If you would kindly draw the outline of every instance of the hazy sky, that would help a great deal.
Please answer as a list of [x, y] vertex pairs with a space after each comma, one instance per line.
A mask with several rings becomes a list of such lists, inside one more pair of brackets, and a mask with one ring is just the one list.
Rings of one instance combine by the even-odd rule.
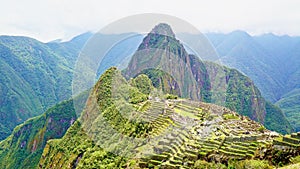
[[80, 33], [88, 31], [96, 31], [100, 29], [104, 26], [116, 20], [129, 15], [144, 13], [158, 13], [176, 16], [189, 22], [203, 32], [229, 32], [237, 29], [246, 31], [251, 34], [259, 34], [271, 32], [277, 34], [300, 35], [300, 0], [207, 0], [203, 1], [199, 0], [105, 0], [87, 0], [83, 1], [75, 0], [0, 0], [0, 35], [20, 35], [33, 37], [44, 42], [60, 38], [67, 39]]

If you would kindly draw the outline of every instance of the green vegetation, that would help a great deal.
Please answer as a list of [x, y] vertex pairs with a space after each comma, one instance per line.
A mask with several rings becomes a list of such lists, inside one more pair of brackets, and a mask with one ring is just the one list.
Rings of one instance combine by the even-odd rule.
[[91, 140], [82, 129], [79, 121], [76, 121], [69, 129], [63, 138], [58, 140], [52, 140], [48, 142], [45, 148], [41, 158], [39, 166], [42, 168], [102, 168], [121, 168], [121, 166], [125, 164], [125, 159], [117, 156], [111, 153], [105, 151]]
[[235, 68], [244, 73], [253, 80], [256, 85], [260, 90], [263, 96], [272, 103], [274, 103], [281, 108], [289, 122], [296, 131], [300, 131], [300, 122], [299, 124], [300, 110], [299, 104], [300, 99], [299, 95], [300, 89], [300, 64], [299, 60], [300, 48], [300, 41], [299, 37], [287, 36], [279, 36], [272, 34], [266, 34], [259, 36], [253, 36], [241, 31], [235, 31], [228, 34], [207, 34], [208, 39], [212, 42], [216, 49], [222, 59], [222, 63], [228, 66]]
[[141, 92], [136, 88], [130, 88], [129, 91], [130, 92], [129, 97], [129, 102], [134, 104], [142, 102], [147, 100], [148, 96], [145, 94]]
[[300, 106], [300, 89], [295, 89], [291, 91], [283, 96], [283, 98], [276, 102], [276, 105], [280, 107], [285, 114], [286, 118], [288, 119], [290, 123], [296, 131], [300, 131], [300, 122], [299, 118]]
[[68, 100], [70, 101], [65, 101], [51, 108], [43, 114], [39, 116], [30, 119], [15, 128], [12, 134], [6, 139], [0, 142], [0, 164], [1, 168], [15, 168], [13, 169], [21, 168], [19, 169], [28, 168], [35, 168], [37, 165], [42, 154], [44, 148], [48, 140], [62, 137], [71, 125], [74, 120], [75, 122], [76, 116], [75, 111], [73, 107], [73, 100]]
[[141, 92], [146, 95], [149, 95], [153, 86], [152, 87], [152, 82], [148, 77], [147, 75], [141, 74], [139, 75], [133, 79], [133, 81], [131, 85], [134, 87], [135, 87]]
[[146, 75], [151, 81], [154, 88], [160, 89], [165, 93], [177, 95], [181, 94], [180, 93], [178, 88], [178, 84], [172, 76], [165, 72], [161, 70], [157, 69], [151, 69], [145, 69], [140, 73]]
[[225, 114], [224, 113], [223, 118], [227, 120], [228, 119], [239, 119], [239, 116], [238, 116], [234, 114]]
[[264, 119], [263, 114], [264, 114], [263, 110], [259, 110], [262, 112], [256, 112], [255, 109], [260, 109], [259, 101], [260, 103], [261, 98], [257, 98], [260, 94], [253, 84], [253, 82], [248, 78], [244, 76], [236, 70], [230, 69], [227, 74], [229, 80], [228, 81], [228, 85], [226, 93], [226, 107], [243, 115], [250, 117], [255, 120], [260, 122], [263, 123]]
[[275, 106], [269, 102], [266, 102], [266, 117], [264, 125], [269, 129], [271, 130], [275, 130], [276, 131], [284, 134], [293, 132], [293, 129], [290, 124], [287, 120], [282, 120], [285, 119], [286, 119], [282, 111], [276, 106]]
[[196, 169], [227, 169], [227, 166], [223, 164], [219, 163], [210, 162], [210, 163], [206, 161], [202, 160], [197, 160], [199, 161], [196, 161], [193, 168]]
[[176, 95], [171, 94], [167, 94], [163, 97], [166, 99], [178, 99], [178, 96]]
[[266, 130], [264, 126], [262, 126], [258, 128], [258, 131], [262, 132], [262, 133]]
[[[287, 133], [293, 132], [293, 129], [284, 115], [282, 111], [271, 103], [266, 101], [261, 95], [260, 92], [251, 80], [236, 70], [223, 67], [213, 63], [209, 62], [205, 62], [207, 70], [211, 74], [216, 76], [210, 78], [220, 78], [221, 81], [224, 78], [220, 77], [223, 74], [221, 70], [223, 70], [226, 77], [227, 84], [226, 90], [225, 107], [226, 107], [242, 115], [248, 116], [253, 120], [257, 121], [261, 123], [268, 129], [276, 131], [284, 134]], [[222, 92], [222, 88], [216, 89], [215, 93]], [[213, 83], [219, 83], [218, 81]]]
[[[182, 99], [174, 100], [150, 100], [134, 103], [129, 102], [130, 98], [130, 89], [140, 90], [131, 86], [132, 80], [128, 83], [114, 67], [107, 70], [100, 78], [93, 89], [88, 100], [88, 104], [80, 119], [71, 126], [63, 138], [49, 141], [44, 150], [38, 166], [45, 168], [119, 168], [123, 167], [142, 168], [253, 168], [271, 168], [273, 164], [278, 167], [280, 162], [287, 165], [290, 157], [295, 156], [290, 150], [273, 149], [273, 144], [280, 145], [290, 141], [287, 146], [299, 146], [297, 140], [299, 133], [283, 137], [281, 143], [269, 137], [270, 131], [264, 128], [260, 124], [227, 109], [216, 105]], [[146, 139], [137, 143], [135, 139], [128, 141], [125, 137]], [[139, 121], [145, 116], [149, 121]], [[92, 105], [94, 98], [97, 105]], [[97, 109], [93, 106], [99, 106], [100, 113]], [[156, 140], [151, 138], [160, 138]]]
[[[148, 55], [135, 54], [127, 69], [122, 72], [128, 81], [122, 76], [121, 72], [114, 67], [110, 68], [103, 73], [89, 94], [88, 99], [82, 99], [82, 104], [86, 106], [77, 120], [72, 100], [62, 102], [41, 115], [31, 119], [16, 127], [12, 134], [7, 139], [0, 142], [0, 166], [6, 168], [148, 168], [270, 168], [298, 162], [300, 142], [300, 133], [282, 136], [267, 130], [271, 128], [282, 133], [292, 132], [291, 128], [280, 109], [270, 103], [265, 101], [251, 80], [236, 70], [206, 62], [201, 62], [196, 56], [188, 55], [168, 25], [162, 24], [153, 29], [151, 33], [145, 37], [138, 50], [147, 49]], [[227, 108], [198, 101], [216, 102], [215, 94], [226, 95], [222, 101]], [[170, 64], [175, 67], [186, 64], [182, 70], [170, 70], [163, 66]], [[224, 79], [225, 88], [219, 87], [215, 92], [215, 82]], [[0, 132], [4, 133], [10, 130], [1, 125]], [[159, 69], [147, 68], [153, 66], [159, 65]], [[266, 127], [250, 119], [255, 120], [266, 125]], [[149, 52], [148, 48], [153, 48], [155, 52]], [[183, 63], [178, 63], [178, 58], [182, 59]], [[142, 70], [136, 76], [136, 71]], [[168, 49], [168, 52], [160, 52], [164, 50]], [[173, 56], [177, 59], [169, 59]]]
[[0, 73], [0, 94], [1, 98], [0, 109], [0, 140], [2, 140], [10, 134], [16, 125], [20, 124], [29, 118], [39, 115], [46, 111], [47, 109], [61, 101], [71, 97], [71, 89], [72, 69], [74, 65], [76, 56], [81, 47], [81, 43], [76, 44], [71, 41], [60, 44], [46, 44], [30, 38], [24, 37], [0, 36], [0, 64], [1, 68]]
[[300, 163], [300, 155], [292, 158], [291, 159], [291, 163], [295, 164]]
[[147, 101], [145, 102], [144, 102], [140, 108], [139, 107], [138, 111], [143, 112], [144, 112], [150, 108], [151, 106], [151, 102]]
[[274, 167], [270, 165], [268, 161], [260, 160], [246, 160], [242, 161], [230, 161], [228, 165], [228, 168], [233, 169], [273, 169]]
[[[277, 110], [274, 106], [270, 106], [262, 96], [260, 92], [251, 79], [234, 69], [230, 69], [226, 67], [210, 62], [203, 62], [196, 56], [188, 54], [181, 43], [173, 36], [165, 36], [164, 32], [158, 24], [143, 40], [135, 54], [132, 57], [127, 68], [123, 72], [124, 76], [128, 79], [141, 74], [147, 75], [151, 80], [154, 87], [166, 93], [173, 94], [183, 98], [189, 98], [193, 100], [208, 102], [224, 106], [240, 114], [248, 117], [265, 125], [269, 129], [277, 131], [281, 133], [288, 133], [293, 131], [293, 129], [282, 112]], [[167, 34], [172, 34], [168, 28]], [[161, 32], [160, 34], [154, 32]]]
[[30, 168], [34, 168], [38, 165], [40, 158], [48, 140], [52, 139], [61, 138], [77, 118], [73, 103], [74, 104], [77, 104], [78, 111], [80, 111], [84, 108], [86, 99], [89, 91], [86, 91], [81, 94], [73, 99], [68, 100], [60, 103], [50, 108], [45, 112], [43, 114], [33, 118], [29, 119], [22, 124], [18, 125], [14, 130], [10, 136], [0, 142], [0, 164], [1, 168], [12, 168], [17, 169]]

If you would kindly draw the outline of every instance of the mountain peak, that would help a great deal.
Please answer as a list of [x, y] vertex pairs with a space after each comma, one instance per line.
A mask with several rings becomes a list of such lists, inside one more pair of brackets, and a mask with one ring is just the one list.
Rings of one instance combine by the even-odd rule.
[[169, 27], [171, 26], [165, 23], [160, 23], [154, 27], [151, 31], [150, 33], [155, 34], [159, 34], [169, 36], [175, 38], [175, 35], [171, 27]]
[[235, 36], [237, 38], [251, 38], [251, 37], [247, 32], [239, 30], [237, 30], [232, 32], [228, 35]]

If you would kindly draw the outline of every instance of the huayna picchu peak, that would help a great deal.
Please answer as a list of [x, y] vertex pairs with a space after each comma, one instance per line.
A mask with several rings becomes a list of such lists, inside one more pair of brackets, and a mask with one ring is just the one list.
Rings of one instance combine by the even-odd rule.
[[169, 25], [165, 23], [161, 23], [157, 25], [151, 30], [150, 34], [157, 34], [162, 35], [169, 36], [173, 38], [175, 38], [175, 35], [170, 25]]
[[[176, 38], [157, 33], [153, 34], [153, 30], [158, 30], [161, 32], [173, 32], [168, 24], [160, 24], [157, 25], [143, 40], [138, 49], [133, 55], [128, 65], [123, 74], [128, 79], [137, 76], [142, 72], [151, 76], [153, 81], [166, 82], [161, 84], [163, 90], [168, 91], [177, 91], [177, 95], [184, 98], [206, 102], [220, 104], [242, 115], [246, 115], [252, 119], [263, 124], [269, 129], [284, 133], [289, 133], [292, 129], [289, 123], [286, 119], [281, 110], [269, 103], [262, 97], [260, 92], [251, 79], [234, 69], [230, 69], [224, 66], [201, 60], [197, 56], [189, 54], [181, 43]], [[161, 70], [173, 77], [168, 80], [155, 80], [151, 75], [156, 70]], [[281, 119], [277, 121], [271, 119]]]

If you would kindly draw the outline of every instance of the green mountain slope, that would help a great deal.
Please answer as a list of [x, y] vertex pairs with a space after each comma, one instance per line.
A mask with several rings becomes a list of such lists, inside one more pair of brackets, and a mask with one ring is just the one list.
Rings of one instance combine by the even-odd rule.
[[38, 162], [47, 140], [62, 137], [65, 132], [76, 118], [75, 113], [73, 106], [72, 101], [67, 101], [60, 104], [48, 110], [46, 113], [26, 121], [25, 123], [18, 126], [14, 130], [11, 136], [4, 140], [0, 144], [1, 148], [0, 155], [0, 160], [2, 168], [34, 168]]
[[[77, 118], [75, 112], [73, 103], [73, 99], [64, 101], [54, 106], [41, 115], [30, 119], [21, 124], [16, 127], [10, 136], [0, 142], [0, 164], [1, 168], [12, 168], [16, 169], [18, 168], [22, 169], [26, 168], [30, 169], [36, 167], [42, 154], [42, 153], [47, 141], [51, 139], [61, 138]], [[76, 104], [83, 106], [87, 96], [87, 93], [84, 93], [76, 98]]]
[[294, 127], [296, 131], [299, 131], [300, 129], [300, 122], [298, 118], [299, 118], [300, 108], [300, 89], [295, 89], [283, 96], [283, 98], [276, 102], [276, 106], [277, 105], [284, 111], [287, 118], [290, 122], [293, 127]]
[[[231, 69], [221, 66], [212, 63], [206, 62], [206, 66], [208, 71], [211, 75], [215, 74], [216, 78], [220, 72], [224, 71], [226, 73], [221, 73], [221, 75], [226, 75], [227, 83], [228, 85], [226, 89], [226, 95], [225, 106], [230, 109], [237, 112], [242, 115], [250, 117], [253, 120], [258, 121], [263, 124], [268, 129], [282, 133], [289, 133], [293, 131], [293, 129], [280, 109], [264, 99], [261, 94], [257, 87], [254, 85], [253, 81], [236, 70], [235, 69]], [[214, 76], [210, 78], [216, 79]], [[217, 68], [217, 72], [215, 71]]]
[[299, 121], [299, 112], [296, 104], [299, 102], [299, 98], [295, 97], [288, 97], [291, 95], [297, 95], [297, 90], [299, 89], [300, 81], [299, 79], [300, 57], [299, 47], [300, 43], [300, 38], [298, 37], [283, 35], [285, 36], [280, 36], [272, 34], [268, 34], [257, 36], [249, 36], [246, 32], [238, 31], [227, 34], [207, 34], [207, 37], [211, 40], [219, 54], [225, 64], [241, 71], [251, 78], [259, 88], [266, 99], [274, 103], [281, 102], [281, 104], [276, 104], [283, 110], [289, 121], [296, 130], [299, 131], [299, 124], [296, 122]]
[[0, 85], [0, 140], [1, 140], [10, 134], [14, 127], [29, 118], [40, 114], [60, 101], [67, 99], [71, 96], [71, 88], [72, 70], [77, 57], [78, 53], [82, 46], [90, 35], [89, 33], [75, 38], [69, 42], [57, 43], [43, 43], [31, 38], [24, 37], [4, 36], [0, 36], [0, 64], [1, 68]]
[[1, 51], [1, 55], [0, 62], [1, 68], [0, 70], [1, 74], [0, 78], [1, 78], [0, 84], [1, 84], [0, 92], [1, 96], [0, 107], [0, 111], [1, 119], [0, 117], [1, 131], [0, 140], [4, 139], [11, 131], [15, 126], [23, 120], [33, 116], [37, 115], [36, 111], [37, 112], [41, 111], [41, 107], [42, 107], [41, 103], [37, 97], [34, 93], [34, 91], [28, 83], [21, 77], [19, 75], [5, 60], [5, 58], [14, 58], [13, 54], [12, 54], [8, 48], [0, 44]]

